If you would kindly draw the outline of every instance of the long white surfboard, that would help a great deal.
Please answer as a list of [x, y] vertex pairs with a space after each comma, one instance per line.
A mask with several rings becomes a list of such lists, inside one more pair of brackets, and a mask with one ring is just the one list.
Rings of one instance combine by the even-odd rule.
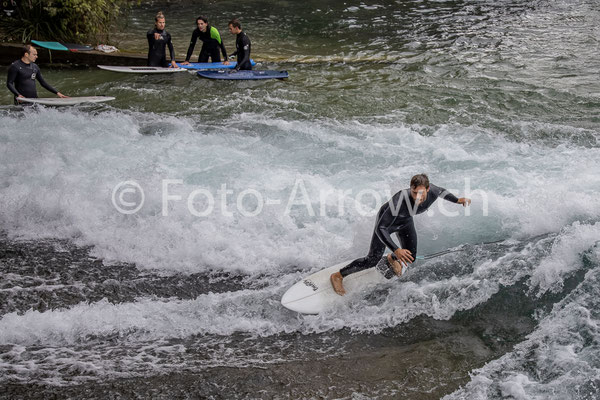
[[22, 102], [33, 103], [44, 105], [57, 106], [70, 106], [85, 103], [99, 103], [114, 100], [116, 97], [106, 96], [88, 96], [86, 97], [77, 97], [57, 98], [59, 97], [51, 98], [18, 98], [18, 100]]
[[335, 293], [330, 282], [330, 275], [339, 270], [350, 263], [350, 260], [324, 269], [313, 274], [303, 279], [288, 289], [281, 298], [281, 304], [290, 310], [305, 314], [317, 314], [332, 307], [336, 304], [343, 302], [345, 298], [370, 286], [380, 284], [387, 281], [380, 271], [375, 267], [351, 274], [344, 278], [343, 283], [346, 292], [346, 296], [341, 296]]
[[97, 67], [104, 70], [115, 72], [127, 73], [144, 74], [163, 74], [188, 71], [184, 68], [170, 68], [146, 66], [118, 66], [98, 65]]

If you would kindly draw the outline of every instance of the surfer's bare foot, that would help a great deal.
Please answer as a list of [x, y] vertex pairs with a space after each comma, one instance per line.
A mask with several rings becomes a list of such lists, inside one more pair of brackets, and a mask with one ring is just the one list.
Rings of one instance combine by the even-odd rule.
[[401, 276], [403, 267], [401, 263], [398, 261], [393, 259], [391, 255], [392, 254], [388, 254], [388, 263], [391, 265], [394, 272], [397, 276]]
[[330, 279], [332, 285], [335, 292], [339, 295], [343, 296], [346, 292], [343, 286], [343, 277], [339, 271], [338, 272], [331, 274]]

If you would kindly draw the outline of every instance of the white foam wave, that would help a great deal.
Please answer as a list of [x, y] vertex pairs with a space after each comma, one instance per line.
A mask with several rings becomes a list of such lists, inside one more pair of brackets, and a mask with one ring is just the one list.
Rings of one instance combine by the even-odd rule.
[[[104, 112], [92, 115], [81, 112], [44, 109], [28, 116], [26, 127], [21, 118], [6, 115], [0, 134], [5, 150], [0, 185], [0, 220], [11, 235], [29, 238], [44, 237], [73, 238], [78, 244], [93, 245], [95, 254], [108, 261], [131, 262], [144, 267], [181, 271], [197, 271], [206, 267], [219, 270], [239, 269], [248, 273], [275, 271], [293, 264], [307, 268], [334, 263], [337, 259], [359, 256], [366, 250], [374, 219], [361, 211], [373, 210], [395, 191], [405, 187], [411, 175], [426, 170], [434, 182], [464, 196], [466, 177], [472, 190], [483, 190], [472, 195], [474, 202], [468, 217], [453, 205], [444, 204], [446, 211], [460, 211], [458, 217], [442, 216], [435, 206], [432, 215], [416, 217], [423, 254], [467, 242], [477, 242], [504, 237], [524, 237], [558, 230], [576, 220], [598, 220], [600, 180], [593, 172], [599, 169], [597, 149], [565, 146], [550, 148], [534, 144], [516, 143], [476, 127], [441, 126], [432, 134], [420, 126], [362, 123], [358, 121], [291, 121], [263, 114], [247, 113], [213, 127], [196, 126], [195, 121], [151, 114]], [[145, 190], [144, 208], [132, 216], [119, 213], [111, 202], [112, 191], [120, 181], [133, 180]], [[186, 201], [196, 189], [208, 191], [215, 199], [215, 212], [203, 218], [191, 214]], [[249, 189], [276, 203], [265, 205], [257, 216], [243, 216], [236, 200]], [[168, 202], [167, 217], [163, 209], [164, 179], [182, 179], [169, 190], [182, 199]], [[240, 203], [246, 212], [256, 211], [257, 201], [250, 194]], [[221, 186], [233, 191], [222, 205]], [[202, 196], [197, 196], [195, 209], [205, 210]], [[310, 199], [304, 198], [297, 181], [303, 182]], [[335, 192], [322, 203], [320, 193]], [[359, 191], [370, 192], [359, 201]], [[236, 211], [231, 217], [222, 210]], [[490, 215], [483, 215], [486, 205]], [[231, 262], [238, 257], [244, 262]]]
[[577, 289], [556, 305], [550, 315], [543, 319], [535, 331], [523, 342], [517, 345], [513, 351], [473, 372], [471, 381], [465, 387], [443, 398], [446, 400], [455, 400], [462, 399], [477, 400], [507, 398], [540, 400], [549, 398], [572, 399], [596, 399], [598, 394], [598, 382], [600, 378], [600, 346], [598, 340], [600, 336], [600, 302], [600, 248], [596, 245], [591, 256], [596, 267], [587, 273], [584, 280]]
[[[5, 314], [0, 321], [0, 344], [36, 345], [41, 344], [58, 346], [82, 343], [90, 337], [128, 337], [127, 341], [140, 342], [171, 338], [183, 338], [195, 335], [217, 335], [228, 336], [236, 332], [259, 336], [269, 336], [289, 332], [313, 333], [347, 328], [360, 332], [378, 332], [388, 327], [392, 327], [423, 314], [438, 319], [450, 319], [457, 311], [471, 308], [486, 301], [503, 286], [509, 286], [526, 277], [530, 277], [530, 288], [541, 286], [539, 276], [545, 276], [544, 287], [557, 285], [574, 271], [583, 268], [580, 252], [593, 247], [600, 236], [600, 223], [586, 227], [576, 223], [556, 240], [544, 237], [521, 248], [516, 248], [499, 257], [489, 259], [482, 251], [473, 261], [472, 270], [456, 271], [446, 277], [441, 270], [443, 264], [432, 263], [411, 267], [401, 281], [394, 280], [375, 291], [349, 294], [346, 303], [317, 316], [305, 316], [297, 318], [278, 303], [283, 291], [302, 276], [300, 272], [286, 275], [262, 289], [247, 289], [234, 292], [204, 294], [193, 300], [165, 299], [161, 300], [142, 298], [132, 303], [114, 304], [104, 301], [91, 304], [79, 304], [69, 309], [40, 312], [31, 310], [22, 315], [15, 313]], [[563, 263], [568, 257], [570, 265], [557, 272], [552, 265]], [[553, 253], [544, 257], [545, 249], [555, 240]], [[576, 248], [569, 250], [569, 243], [579, 243]], [[549, 284], [550, 276], [554, 276], [554, 282]]]

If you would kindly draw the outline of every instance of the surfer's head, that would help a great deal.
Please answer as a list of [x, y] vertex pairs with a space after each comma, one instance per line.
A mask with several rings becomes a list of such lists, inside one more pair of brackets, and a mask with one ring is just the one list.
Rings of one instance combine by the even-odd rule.
[[196, 21], [198, 28], [201, 32], [205, 32], [207, 28], [208, 24], [208, 20], [207, 17], [203, 16], [199, 16]]
[[229, 21], [228, 26], [230, 33], [235, 34], [239, 34], [241, 31], [241, 24], [239, 20], [237, 19], [231, 19], [233, 20]]
[[425, 174], [419, 174], [412, 177], [410, 183], [410, 188], [411, 196], [417, 204], [421, 204], [427, 198], [427, 194], [429, 190], [430, 185], [428, 176]]
[[156, 14], [155, 19], [155, 23], [156, 29], [160, 30], [164, 30], [166, 25], [165, 17], [161, 10]]
[[22, 61], [28, 64], [32, 62], [35, 62], [38, 56], [37, 50], [33, 46], [29, 45], [24, 45], [22, 48], [22, 58], [21, 56]]

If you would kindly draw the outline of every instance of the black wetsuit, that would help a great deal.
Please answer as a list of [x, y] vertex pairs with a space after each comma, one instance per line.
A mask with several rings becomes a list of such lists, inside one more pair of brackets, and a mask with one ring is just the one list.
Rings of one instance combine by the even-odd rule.
[[59, 93], [55, 88], [48, 84], [44, 79], [38, 66], [34, 63], [26, 64], [21, 60], [17, 60], [11, 64], [8, 70], [7, 79], [7, 88], [15, 95], [15, 104], [19, 104], [16, 99], [19, 95], [29, 98], [38, 98], [35, 80], [37, 79], [44, 88], [55, 94]]
[[386, 202], [379, 210], [376, 224], [372, 238], [368, 256], [355, 260], [339, 271], [344, 276], [375, 266], [384, 254], [386, 246], [393, 252], [399, 248], [390, 235], [395, 232], [402, 248], [410, 251], [414, 258], [417, 253], [417, 235], [414, 225], [413, 216], [424, 212], [440, 197], [450, 202], [457, 203], [458, 198], [443, 188], [430, 184], [430, 189], [424, 202], [415, 209], [415, 203], [410, 194], [410, 189], [404, 189], [395, 194], [390, 201]]
[[[166, 59], [166, 51], [165, 46], [168, 46], [170, 54], [171, 61], [175, 60], [174, 48], [171, 39], [171, 35], [166, 31], [155, 28], [147, 32], [147, 38], [149, 46], [148, 59], [148, 66], [163, 67], [167, 67], [171, 64]], [[159, 40], [156, 40], [154, 36], [155, 32], [161, 35]]]
[[197, 28], [193, 31], [185, 61], [190, 61], [197, 39], [200, 39], [203, 43], [199, 56], [198, 61], [202, 63], [208, 62], [210, 56], [211, 62], [219, 62], [221, 61], [219, 49], [221, 51], [225, 60], [227, 60], [227, 53], [219, 33], [217, 29], [209, 25], [208, 24], [205, 32], [202, 32]]
[[251, 48], [251, 44], [250, 40], [246, 34], [243, 31], [237, 34], [236, 41], [236, 51], [231, 55], [237, 55], [237, 64], [235, 68], [237, 70], [252, 70], [252, 67], [250, 59]]

